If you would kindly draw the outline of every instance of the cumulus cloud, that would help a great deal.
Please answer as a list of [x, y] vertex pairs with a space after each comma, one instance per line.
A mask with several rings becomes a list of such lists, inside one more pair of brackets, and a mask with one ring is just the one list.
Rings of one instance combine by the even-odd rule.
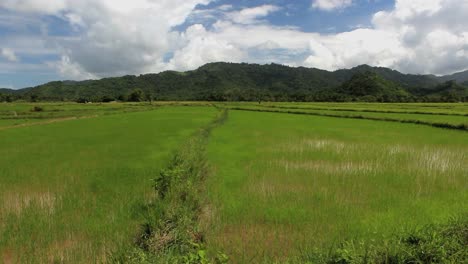
[[[46, 36], [38, 41], [28, 41], [44, 50], [51, 49], [60, 56], [60, 60], [48, 63], [66, 78], [81, 79], [172, 70], [190, 70], [209, 62], [215, 61], [277, 63], [299, 66], [317, 67], [332, 70], [352, 67], [362, 64], [390, 67], [406, 72], [443, 74], [468, 69], [468, 7], [468, 0], [397, 0], [393, 9], [373, 14], [371, 26], [334, 34], [324, 34], [305, 32], [298, 28], [287, 26], [274, 26], [268, 23], [267, 17], [275, 12], [282, 12], [281, 7], [270, 5], [242, 8], [226, 5], [201, 10], [196, 6], [209, 4], [212, 0], [108, 0], [56, 1], [51, 5], [47, 5], [45, 0], [7, 0], [0, 3], [0, 7], [16, 12], [33, 13], [35, 17], [42, 15], [54, 15], [65, 21], [76, 30], [72, 37], [54, 37]], [[352, 0], [315, 0], [312, 6], [325, 10], [341, 9], [352, 4]], [[15, 54], [5, 55], [2, 48], [2, 56], [10, 60], [17, 58]], [[182, 23], [189, 23], [185, 30], [177, 29]], [[26, 46], [21, 46], [21, 54], [28, 50]], [[205, 23], [208, 18], [212, 23]]]
[[18, 61], [18, 59], [15, 53], [12, 49], [8, 48], [0, 48], [0, 55], [10, 62], [14, 62]]
[[[238, 60], [242, 51], [251, 52], [244, 60], [257, 62], [266, 60], [251, 55], [252, 50], [261, 50], [261, 54], [265, 57], [271, 57], [273, 62], [322, 68], [332, 70], [353, 67], [360, 64], [367, 64], [393, 68], [410, 73], [425, 73], [444, 74], [468, 69], [468, 20], [464, 19], [468, 14], [468, 1], [448, 0], [397, 0], [393, 9], [389, 11], [378, 12], [373, 16], [371, 28], [355, 29], [351, 31], [334, 34], [319, 34], [302, 32], [296, 28], [284, 27], [277, 27], [266, 24], [257, 24], [253, 23], [244, 25], [224, 20], [217, 22], [210, 31], [204, 31], [201, 35], [221, 41], [220, 45], [236, 47], [238, 56], [233, 58]], [[273, 57], [268, 54], [277, 54], [277, 50], [284, 50], [283, 54], [291, 54], [287, 56]], [[191, 52], [186, 49], [186, 55]], [[206, 44], [198, 43], [202, 47]]]
[[22, 12], [46, 14], [53, 14], [60, 11], [65, 8], [67, 4], [65, 0], [50, 1], [48, 0], [2, 0], [0, 3], [0, 7], [1, 7]]
[[207, 4], [211, 0], [135, 0], [131, 1], [123, 0], [85, 0], [81, 1], [67, 0], [58, 1], [36, 0], [7, 0], [0, 3], [1, 7], [17, 12], [33, 12], [40, 15], [54, 15], [67, 21], [71, 25], [77, 28], [77, 36], [71, 38], [49, 39], [49, 45], [57, 47], [63, 58], [54, 65], [62, 75], [72, 78], [78, 78], [101, 77], [126, 74], [148, 72], [158, 68], [158, 64], [162, 64], [164, 55], [179, 47], [179, 33], [171, 29], [184, 22], [189, 15], [197, 5]]
[[180, 50], [176, 51], [168, 66], [173, 69], [184, 70], [193, 69], [208, 62], [220, 61], [235, 62], [240, 62], [247, 59], [247, 56], [240, 46], [228, 39], [224, 39], [214, 34], [208, 32], [203, 25], [197, 24], [188, 28], [183, 37], [188, 44]]
[[338, 9], [342, 9], [352, 5], [353, 1], [351, 0], [313, 0], [312, 5], [313, 8], [319, 9], [327, 11], [330, 11]]
[[233, 22], [243, 24], [253, 24], [259, 22], [259, 20], [258, 19], [266, 16], [281, 9], [277, 6], [271, 5], [264, 5], [260, 6], [251, 8], [246, 8], [239, 11], [231, 12], [227, 14], [227, 17], [231, 19]]
[[433, 73], [444, 74], [456, 71], [468, 69], [468, 22], [465, 18], [468, 14], [468, 1], [450, 0], [397, 0], [394, 10], [386, 11], [376, 13], [373, 18], [374, 29], [392, 33], [398, 41], [400, 46], [405, 49], [406, 53], [398, 57], [394, 64], [389, 65], [404, 71], [415, 73]]

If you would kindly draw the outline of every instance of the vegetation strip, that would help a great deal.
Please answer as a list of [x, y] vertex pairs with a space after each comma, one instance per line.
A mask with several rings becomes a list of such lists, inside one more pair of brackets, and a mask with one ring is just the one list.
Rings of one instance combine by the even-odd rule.
[[287, 109], [308, 110], [315, 110], [338, 111], [360, 112], [379, 113], [384, 113], [407, 114], [411, 114], [432, 115], [455, 116], [467, 116], [468, 118], [468, 112], [467, 114], [457, 113], [435, 112], [413, 111], [405, 111], [385, 110], [369, 109], [365, 109], [359, 108], [361, 109], [339, 108], [325, 108], [315, 107], [287, 106], [265, 105], [262, 107], [271, 108]]
[[426, 125], [434, 127], [450, 129], [465, 131], [468, 131], [468, 124], [459, 124], [457, 125], [445, 123], [430, 122], [419, 120], [410, 120], [389, 118], [371, 117], [359, 115], [344, 115], [321, 113], [304, 112], [298, 111], [285, 110], [259, 109], [239, 107], [232, 107], [228, 109], [234, 110], [249, 111], [259, 112], [282, 113], [290, 114], [309, 115], [331, 117], [343, 118], [358, 119], [363, 119], [379, 121], [395, 122], [404, 123], [408, 123], [422, 125]]
[[[204, 249], [204, 235], [199, 225], [199, 219], [204, 207], [203, 195], [204, 187], [203, 181], [207, 176], [209, 171], [205, 154], [205, 146], [212, 130], [223, 123], [227, 118], [228, 113], [226, 109], [220, 109], [220, 113], [213, 121], [190, 138], [174, 156], [169, 164], [154, 181], [154, 188], [157, 196], [144, 210], [145, 223], [142, 225], [142, 229], [135, 242], [135, 247], [122, 254], [117, 254], [113, 261], [117, 263], [210, 263]], [[227, 261], [226, 255], [219, 253], [210, 260], [216, 263], [223, 263]]]

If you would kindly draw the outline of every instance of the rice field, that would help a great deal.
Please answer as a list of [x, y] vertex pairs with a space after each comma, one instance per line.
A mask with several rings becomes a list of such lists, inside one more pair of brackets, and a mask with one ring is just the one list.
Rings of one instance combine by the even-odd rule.
[[198, 127], [210, 121], [216, 112], [213, 108], [199, 107], [163, 107], [152, 111], [118, 114], [25, 127], [11, 128], [0, 131], [0, 263], [100, 263], [107, 262], [112, 253], [132, 244], [140, 228], [141, 220], [141, 209], [154, 194], [152, 187], [152, 180], [171, 158], [172, 154], [186, 138], [196, 131]]
[[231, 111], [230, 117], [224, 126], [214, 131], [208, 149], [215, 176], [208, 180], [209, 197], [214, 206], [208, 238], [208, 247], [225, 252], [239, 263], [286, 261], [292, 257], [298, 257], [316, 248], [327, 249], [343, 240], [374, 241], [383, 241], [393, 235], [432, 223], [442, 223], [454, 216], [468, 212], [468, 135], [465, 131], [448, 130], [409, 124], [274, 113]]
[[[0, 263], [114, 263], [117, 256], [124, 256], [125, 263], [204, 263], [205, 259], [218, 263], [303, 263], [312, 252], [329, 252], [344, 241], [355, 241], [362, 246], [387, 243], [392, 237], [421, 228], [428, 224], [444, 224], [454, 217], [468, 218], [468, 104], [272, 103], [158, 102], [153, 104], [143, 103], [77, 104], [73, 103], [28, 103], [0, 104]], [[177, 177], [178, 186], [170, 189], [168, 199], [158, 198], [159, 192], [155, 190], [155, 179], [162, 176]], [[148, 230], [148, 221], [157, 226], [175, 228], [170, 232], [155, 229]], [[165, 216], [174, 217], [190, 228], [170, 227], [178, 221], [166, 220]], [[183, 251], [191, 253], [180, 258], [171, 258]], [[203, 139], [192, 140], [199, 132], [204, 130]], [[177, 241], [177, 232], [190, 241]], [[146, 242], [141, 242], [142, 235], [150, 234]], [[172, 215], [176, 211], [187, 215]], [[187, 142], [197, 142], [193, 147]]]
[[[248, 103], [250, 104], [229, 104], [225, 107], [235, 110], [240, 110], [266, 112], [271, 112], [312, 115], [332, 117], [358, 119], [366, 119], [379, 121], [396, 122], [422, 124], [432, 126], [464, 130], [468, 131], [468, 116], [462, 112], [458, 112], [454, 109], [444, 110], [444, 112], [425, 109], [418, 111], [417, 110], [405, 111], [387, 110], [379, 105], [373, 104], [373, 108], [368, 106], [366, 109], [360, 108], [351, 108], [343, 107], [339, 108], [333, 107], [325, 108], [315, 104], [303, 106], [286, 106], [281, 104], [275, 105], [269, 104], [265, 105]], [[461, 107], [456, 109], [465, 109]]]

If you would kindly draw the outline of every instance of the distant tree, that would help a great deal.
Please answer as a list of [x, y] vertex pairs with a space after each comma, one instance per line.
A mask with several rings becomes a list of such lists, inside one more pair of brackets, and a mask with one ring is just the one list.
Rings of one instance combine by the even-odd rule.
[[127, 96], [123, 95], [119, 95], [117, 98], [117, 100], [122, 102], [127, 101]]
[[112, 97], [107, 95], [104, 95], [101, 99], [100, 101], [106, 103], [111, 102], [116, 100]]
[[152, 102], [154, 99], [154, 94], [150, 91], [146, 91], [144, 95], [145, 95], [145, 100], [149, 102], [151, 105], [152, 103]]
[[30, 102], [37, 102], [38, 96], [36, 94], [32, 94], [30, 97]]
[[139, 102], [143, 101], [143, 91], [140, 89], [134, 89], [128, 96], [128, 101], [131, 102]]
[[377, 102], [377, 98], [375, 96], [371, 95], [367, 95], [360, 97], [359, 100], [365, 102]]
[[78, 103], [83, 103], [84, 104], [89, 102], [90, 101], [86, 98], [79, 98], [75, 101]]

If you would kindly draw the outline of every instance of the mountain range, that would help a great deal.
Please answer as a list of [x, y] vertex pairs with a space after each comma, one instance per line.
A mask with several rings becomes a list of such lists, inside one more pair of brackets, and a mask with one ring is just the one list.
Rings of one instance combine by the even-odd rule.
[[[196, 100], [219, 101], [259, 101], [263, 100], [276, 101], [371, 101], [394, 102], [417, 101], [468, 101], [468, 71], [445, 76], [404, 74], [388, 68], [363, 65], [348, 69], [329, 71], [314, 68], [298, 67], [292, 67], [275, 64], [261, 65], [257, 64], [216, 62], [207, 64], [195, 70], [183, 72], [167, 71], [156, 74], [148, 74], [136, 76], [131, 75], [97, 80], [75, 81], [56, 81], [33, 87], [18, 90], [0, 89], [0, 94], [4, 100], [61, 101], [91, 101], [134, 100], [143, 100], [147, 98], [153, 98], [157, 100]], [[140, 91], [138, 96], [128, 96], [135, 91]]]

